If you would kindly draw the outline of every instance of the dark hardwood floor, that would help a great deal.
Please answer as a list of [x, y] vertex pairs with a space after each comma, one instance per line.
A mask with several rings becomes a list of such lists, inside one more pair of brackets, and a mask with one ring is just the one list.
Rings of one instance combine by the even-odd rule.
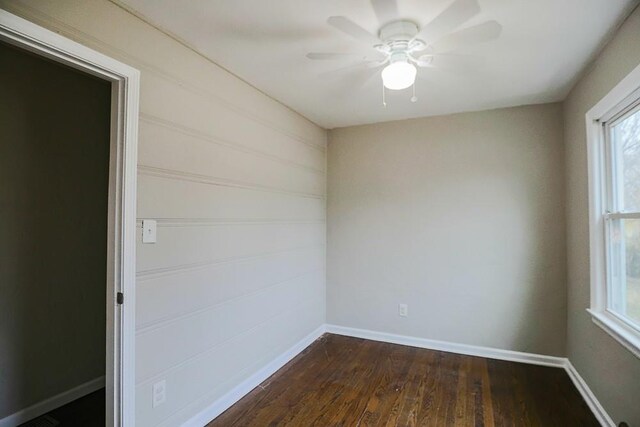
[[563, 369], [487, 359], [326, 334], [262, 384], [210, 423], [209, 427], [226, 426], [488, 426], [600, 426]]

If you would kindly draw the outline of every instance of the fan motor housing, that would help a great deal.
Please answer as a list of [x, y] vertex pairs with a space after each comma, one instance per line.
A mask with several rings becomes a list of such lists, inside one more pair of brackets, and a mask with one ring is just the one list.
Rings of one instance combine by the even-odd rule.
[[428, 45], [422, 40], [415, 37], [419, 32], [419, 28], [414, 22], [403, 20], [399, 20], [386, 25], [379, 31], [379, 37], [384, 44], [374, 46], [377, 50], [385, 54], [389, 54], [395, 52], [403, 52], [407, 53], [424, 50]]
[[381, 28], [379, 32], [379, 38], [386, 43], [398, 41], [408, 41], [413, 39], [417, 35], [419, 30], [417, 25], [412, 22], [404, 20], [399, 20], [388, 24]]

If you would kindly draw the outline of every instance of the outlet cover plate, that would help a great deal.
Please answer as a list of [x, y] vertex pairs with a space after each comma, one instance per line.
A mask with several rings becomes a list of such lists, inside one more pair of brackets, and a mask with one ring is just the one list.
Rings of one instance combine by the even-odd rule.
[[152, 407], [154, 408], [166, 402], [166, 380], [162, 380], [153, 384], [152, 391]]
[[408, 305], [406, 304], [399, 304], [398, 307], [398, 312], [399, 316], [403, 317], [407, 317], [408, 315]]

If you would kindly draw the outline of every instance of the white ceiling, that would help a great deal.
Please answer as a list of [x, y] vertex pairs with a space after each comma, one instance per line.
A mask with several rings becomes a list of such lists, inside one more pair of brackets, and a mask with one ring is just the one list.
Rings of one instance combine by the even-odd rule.
[[[195, 49], [248, 82], [325, 128], [519, 105], [563, 100], [576, 78], [607, 37], [627, 15], [636, 0], [480, 0], [482, 12], [461, 28], [492, 20], [498, 21], [503, 27], [502, 34], [497, 40], [464, 48], [458, 52], [466, 56], [435, 60], [433, 68], [419, 69], [417, 84], [418, 103], [410, 103], [411, 91], [387, 92], [387, 107], [381, 103], [381, 80], [378, 73], [367, 80], [368, 70], [356, 68], [322, 74], [354, 64], [349, 60], [313, 61], [304, 56], [309, 52], [358, 52], [367, 47], [327, 25], [326, 20], [331, 15], [344, 15], [376, 35], [379, 25], [369, 0], [169, 0], [120, 0], [146, 20], [183, 40]], [[450, 4], [452, 0], [397, 0], [400, 17], [425, 25]]]

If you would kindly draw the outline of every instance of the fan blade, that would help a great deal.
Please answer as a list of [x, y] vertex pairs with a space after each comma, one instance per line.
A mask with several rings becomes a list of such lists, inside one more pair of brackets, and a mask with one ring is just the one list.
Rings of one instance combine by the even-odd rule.
[[416, 37], [431, 43], [443, 36], [449, 33], [479, 13], [481, 10], [477, 0], [455, 0], [451, 5], [430, 22], [424, 26]]
[[375, 70], [377, 69], [388, 61], [384, 61], [373, 61], [361, 62], [348, 65], [340, 68], [327, 71], [319, 73], [318, 76], [325, 77], [330, 77], [338, 75], [343, 75], [345, 72], [359, 70]]
[[425, 68], [429, 68], [433, 67], [433, 63], [432, 65], [434, 55], [432, 54], [428, 54], [430, 55], [424, 55], [418, 58], [414, 58], [415, 64], [419, 67]]
[[450, 73], [453, 72], [464, 72], [477, 69], [482, 66], [484, 58], [479, 56], [450, 53], [446, 53], [444, 54], [428, 54], [422, 56], [416, 60], [416, 65], [421, 67], [446, 71]]
[[398, 19], [399, 14], [396, 0], [370, 0], [375, 13], [379, 23], [383, 25], [391, 21]]
[[371, 68], [361, 63], [333, 70], [319, 74], [320, 78], [332, 80], [331, 89], [339, 99], [349, 98], [370, 83], [375, 76], [381, 76], [379, 67]]
[[360, 73], [359, 77], [358, 75], [359, 81], [353, 85], [356, 89], [360, 89], [365, 87], [366, 85], [370, 83], [373, 78], [377, 76], [380, 76], [380, 70], [373, 68], [364, 71]]
[[381, 43], [378, 37], [375, 36], [360, 26], [344, 16], [333, 16], [328, 18], [327, 23], [342, 32], [350, 36], [355, 39], [372, 46]]
[[307, 58], [313, 60], [346, 60], [350, 59], [352, 60], [371, 61], [382, 60], [384, 56], [380, 55], [366, 55], [355, 53], [331, 53], [311, 52], [306, 55]]
[[318, 73], [318, 76], [324, 78], [330, 78], [341, 75], [346, 72], [361, 69], [366, 65], [362, 63], [355, 63], [357, 64], [352, 64], [339, 68], [335, 69], [331, 69], [331, 70]]
[[431, 45], [436, 53], [441, 53], [451, 51], [467, 45], [475, 44], [489, 41], [497, 38], [501, 35], [502, 27], [497, 21], [488, 21], [488, 22], [464, 29], [452, 34]]

